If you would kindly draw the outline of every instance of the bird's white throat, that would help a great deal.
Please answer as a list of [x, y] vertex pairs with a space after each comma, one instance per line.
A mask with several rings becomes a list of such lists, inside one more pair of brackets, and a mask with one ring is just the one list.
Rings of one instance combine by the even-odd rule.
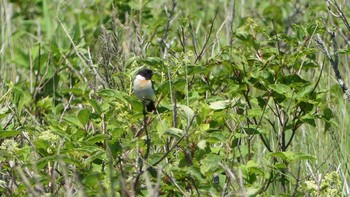
[[146, 80], [146, 78], [140, 75], [136, 75], [136, 79], [139, 80]]

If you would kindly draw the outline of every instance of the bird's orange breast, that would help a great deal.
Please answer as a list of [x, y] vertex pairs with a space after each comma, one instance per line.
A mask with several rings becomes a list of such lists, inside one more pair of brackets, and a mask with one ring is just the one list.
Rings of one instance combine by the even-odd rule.
[[139, 80], [138, 83], [139, 88], [141, 89], [150, 88], [152, 85], [151, 80]]

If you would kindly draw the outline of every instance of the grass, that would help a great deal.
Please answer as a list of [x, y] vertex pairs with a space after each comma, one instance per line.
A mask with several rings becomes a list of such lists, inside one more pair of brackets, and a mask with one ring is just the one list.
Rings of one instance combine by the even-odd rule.
[[[348, 102], [343, 97], [342, 87], [338, 85], [339, 80], [324, 49], [330, 50], [329, 56], [334, 60], [339, 52], [337, 64], [346, 86], [348, 71], [348, 28], [345, 21], [349, 16], [346, 0], [337, 11], [338, 1], [310, 2], [301, 0], [293, 2], [280, 0], [262, 2], [254, 0], [240, 1], [165, 1], [77, 1], [70, 3], [62, 1], [32, 0], [28, 1], [1, 1], [1, 46], [0, 149], [1, 173], [0, 190], [2, 195], [103, 196], [207, 196], [266, 196], [270, 195], [305, 196], [349, 195], [348, 136]], [[132, 94], [132, 83], [135, 72], [141, 67], [148, 67], [155, 71], [154, 81], [157, 94], [158, 114], [142, 114], [143, 105]], [[325, 48], [315, 41], [319, 34]], [[331, 13], [344, 14], [345, 18], [336, 17]], [[336, 32], [335, 39], [330, 36], [330, 31]], [[145, 133], [137, 138], [134, 133]]]

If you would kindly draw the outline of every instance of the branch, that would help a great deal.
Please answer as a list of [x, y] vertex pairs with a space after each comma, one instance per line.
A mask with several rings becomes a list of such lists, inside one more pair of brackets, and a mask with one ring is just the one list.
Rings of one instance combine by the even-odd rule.
[[[350, 31], [350, 25], [346, 18], [337, 1], [336, 0], [332, 0], [334, 1], [332, 2], [329, 0], [325, 0], [327, 7], [327, 8], [332, 15], [338, 18], [341, 18], [343, 22], [349, 31]], [[334, 7], [337, 13], [338, 14], [333, 13], [331, 10], [330, 6], [331, 4], [333, 8]]]
[[219, 9], [218, 7], [215, 11], [214, 17], [211, 24], [210, 28], [209, 33], [205, 41], [201, 51], [200, 52], [197, 56], [196, 61], [195, 59], [195, 63], [199, 61], [202, 57], [204, 52], [205, 52], [206, 48], [207, 45], [211, 36], [213, 29], [214, 23], [216, 19], [218, 14]]
[[155, 166], [165, 159], [168, 154], [184, 139], [187, 135], [185, 135], [189, 132], [188, 131], [191, 127], [191, 126], [193, 123], [196, 116], [194, 115], [191, 120], [189, 125], [184, 133], [184, 134], [170, 149], [156, 162], [151, 165], [154, 166]]
[[151, 145], [151, 140], [149, 136], [149, 134], [147, 128], [147, 122], [148, 118], [147, 117], [146, 106], [144, 103], [143, 110], [143, 116], [144, 114], [143, 123], [143, 127], [145, 131], [146, 135], [146, 152], [142, 159], [138, 160], [140, 161], [140, 164], [139, 171], [135, 179], [134, 186], [134, 191], [138, 190], [137, 189], [140, 178], [143, 173], [144, 160], [145, 161], [146, 161], [148, 157]]
[[173, 20], [176, 6], [177, 6], [177, 2], [174, 0], [172, 0], [172, 7], [170, 12], [168, 13], [166, 6], [165, 8], [165, 12], [166, 12], [168, 17], [166, 26], [162, 37], [159, 41], [160, 45], [168, 46], [167, 45], [165, 42], [166, 38], [167, 39], [170, 28], [171, 22]]
[[330, 62], [334, 71], [336, 78], [337, 82], [340, 86], [342, 89], [344, 93], [344, 99], [349, 100], [350, 100], [350, 91], [345, 83], [342, 79], [338, 66], [339, 62], [338, 55], [338, 48], [336, 40], [336, 35], [334, 31], [330, 31], [327, 27], [326, 29], [328, 33], [331, 37], [331, 40], [333, 44], [333, 55], [331, 55], [324, 42], [320, 36], [321, 35], [317, 34], [317, 39], [316, 37], [315, 41], [319, 46], [322, 51], [326, 56]]

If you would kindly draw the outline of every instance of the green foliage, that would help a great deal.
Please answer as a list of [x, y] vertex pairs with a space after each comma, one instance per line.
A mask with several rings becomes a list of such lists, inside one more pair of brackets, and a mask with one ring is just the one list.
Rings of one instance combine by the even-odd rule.
[[[316, 33], [324, 34], [321, 11], [326, 12], [323, 2], [315, 2], [278, 0], [270, 2], [251, 1], [236, 3], [224, 1], [218, 5], [216, 1], [135, 1], [131, 0], [115, 1], [84, 1], [69, 3], [43, 0], [27, 1], [1, 2], [1, 13], [14, 13], [2, 17], [6, 22], [10, 18], [11, 23], [2, 24], [1, 36], [5, 42], [0, 54], [2, 77], [0, 107], [0, 155], [1, 173], [0, 192], [6, 195], [101, 196], [209, 196], [306, 195], [341, 195], [341, 186], [346, 178], [335, 172], [326, 174], [321, 182], [303, 181], [310, 176], [310, 169], [321, 170], [321, 175], [330, 170], [322, 163], [333, 164], [336, 154], [327, 157], [322, 151], [332, 152], [341, 148], [333, 148], [338, 136], [333, 131], [339, 127], [339, 111], [333, 108], [339, 104], [328, 97], [339, 97], [339, 91], [335, 86], [329, 91], [323, 68], [323, 56], [311, 41]], [[142, 67], [150, 68], [156, 72], [153, 79], [157, 97], [157, 114], [143, 114], [143, 104], [132, 94], [132, 83], [135, 73]], [[340, 46], [342, 54], [347, 54], [348, 47]]]
[[327, 173], [320, 182], [321, 183], [317, 183], [315, 180], [305, 181], [304, 186], [304, 191], [314, 196], [341, 196], [341, 188], [342, 186], [340, 178], [337, 172], [330, 172], [332, 173]]

